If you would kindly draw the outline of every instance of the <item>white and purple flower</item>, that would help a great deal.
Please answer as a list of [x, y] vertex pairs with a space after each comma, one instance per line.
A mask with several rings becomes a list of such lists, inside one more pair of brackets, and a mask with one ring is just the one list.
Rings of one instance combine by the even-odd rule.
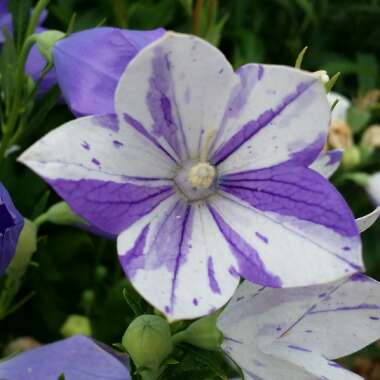
[[246, 380], [277, 380], [286, 379], [309, 380], [348, 380], [361, 379], [361, 377], [345, 369], [332, 360], [351, 354], [380, 338], [380, 283], [361, 274], [355, 274], [350, 277], [327, 284], [302, 288], [286, 289], [264, 288], [247, 282], [243, 283], [219, 318], [218, 326], [226, 336], [222, 348], [241, 368]]
[[24, 225], [24, 219], [15, 207], [9, 194], [3, 185], [0, 182], [0, 276], [5, 271], [15, 254], [17, 243], [22, 229]]
[[115, 98], [116, 114], [85, 117], [72, 121], [48, 134], [24, 153], [19, 159], [45, 179], [66, 201], [74, 211], [98, 228], [118, 237], [118, 250], [123, 268], [136, 289], [152, 304], [172, 319], [194, 318], [208, 313], [224, 305], [233, 294], [241, 277], [263, 286], [278, 287], [304, 286], [332, 281], [363, 269], [360, 236], [353, 215], [342, 197], [328, 181], [315, 171], [308, 168], [318, 157], [325, 143], [329, 127], [330, 109], [322, 83], [307, 72], [281, 66], [249, 64], [235, 72], [220, 51], [203, 40], [192, 36], [167, 33], [163, 37], [142, 50], [129, 64], [118, 85]]
[[46, 345], [18, 355], [10, 359], [0, 363], [0, 378], [10, 380], [56, 380], [60, 378], [63, 373], [65, 380], [94, 380], [98, 379], [121, 380], [131, 380], [128, 364], [129, 359], [126, 354], [117, 353], [108, 347], [85, 336], [78, 335], [73, 337], [57, 342]]

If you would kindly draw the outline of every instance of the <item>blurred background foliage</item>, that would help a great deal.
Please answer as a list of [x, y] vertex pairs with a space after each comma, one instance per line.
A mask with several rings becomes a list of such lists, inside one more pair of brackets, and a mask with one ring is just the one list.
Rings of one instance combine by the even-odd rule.
[[[376, 0], [116, 0], [52, 0], [49, 6], [49, 14], [44, 27], [66, 31], [70, 27], [74, 31], [105, 25], [134, 29], [150, 29], [162, 26], [175, 31], [198, 34], [221, 48], [235, 67], [248, 62], [260, 62], [293, 65], [298, 54], [305, 46], [309, 46], [302, 67], [311, 71], [325, 68], [331, 76], [337, 72], [342, 73], [334, 89], [359, 103], [371, 90], [379, 88], [380, 28], [380, 1]], [[74, 228], [45, 224], [40, 231], [38, 248], [16, 301], [17, 310], [0, 322], [0, 350], [5, 349], [9, 343], [19, 336], [31, 336], [38, 341], [47, 342], [61, 338], [62, 326], [69, 315], [78, 314], [90, 318], [94, 337], [111, 344], [119, 341], [128, 323], [140, 312], [153, 312], [126, 281], [118, 264], [114, 242], [106, 241]], [[28, 219], [34, 219], [59, 199], [42, 180], [16, 162], [16, 154], [2, 163], [1, 179], [10, 191], [17, 207]], [[190, 347], [180, 347], [164, 379], [193, 379], [198, 378], [225, 379], [229, 370], [219, 354], [196, 351]], [[20, 143], [22, 150], [47, 132], [74, 117], [62, 103], [57, 103], [57, 88], [35, 103], [32, 118]], [[340, 171], [333, 179], [354, 211], [357, 217], [373, 209], [366, 193], [359, 184], [346, 178], [347, 172]], [[365, 259], [369, 274], [380, 280], [380, 222], [363, 234]], [[346, 362], [369, 379], [380, 379], [380, 346], [375, 345]], [[379, 105], [375, 100], [368, 109], [359, 109], [351, 126], [354, 130], [354, 140], [358, 143], [364, 128], [379, 121]], [[357, 163], [350, 171], [372, 173], [380, 170], [380, 153], [376, 150], [370, 157]]]

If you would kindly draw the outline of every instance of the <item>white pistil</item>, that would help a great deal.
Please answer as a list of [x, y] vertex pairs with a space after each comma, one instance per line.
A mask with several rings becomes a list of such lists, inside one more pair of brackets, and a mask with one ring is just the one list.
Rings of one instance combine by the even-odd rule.
[[212, 184], [216, 175], [216, 171], [214, 167], [207, 162], [209, 146], [211, 141], [214, 137], [216, 133], [216, 129], [212, 129], [206, 132], [203, 148], [200, 154], [200, 162], [191, 168], [188, 175], [188, 179], [190, 183], [194, 188], [203, 189], [208, 189]]

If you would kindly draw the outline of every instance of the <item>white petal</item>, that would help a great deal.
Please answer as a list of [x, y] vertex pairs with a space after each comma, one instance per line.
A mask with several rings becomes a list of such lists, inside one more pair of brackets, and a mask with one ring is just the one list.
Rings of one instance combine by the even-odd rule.
[[331, 115], [331, 119], [334, 120], [341, 120], [346, 121], [347, 119], [347, 112], [350, 107], [351, 107], [351, 103], [349, 99], [342, 95], [338, 93], [334, 92], [329, 92], [327, 95], [328, 100], [330, 105], [330, 108], [338, 99], [338, 102], [334, 108]]
[[238, 72], [241, 82], [233, 90], [222, 125], [218, 133], [211, 157], [211, 161], [219, 166], [219, 173], [224, 174], [269, 167], [290, 160], [294, 160], [308, 165], [318, 156], [325, 142], [329, 126], [330, 112], [323, 85], [309, 73], [287, 67], [268, 65], [257, 65], [252, 64], [241, 67]]
[[376, 206], [380, 206], [380, 172], [377, 172], [369, 177], [367, 188], [368, 193], [373, 202]]
[[120, 235], [118, 239], [118, 250], [122, 266], [134, 286], [144, 298], [161, 311], [171, 320], [195, 318], [209, 313], [225, 304], [234, 292], [239, 282], [239, 276], [230, 269], [236, 267], [236, 260], [230, 253], [229, 246], [215, 224], [206, 206], [201, 202], [194, 204], [190, 206], [175, 196], [163, 202], [149, 215], [142, 219]]
[[[237, 268], [243, 277], [253, 282], [269, 286], [280, 287], [303, 286], [327, 282], [357, 271], [361, 262], [360, 247], [360, 241], [355, 238], [350, 238], [341, 235], [321, 225], [314, 224], [305, 220], [298, 221], [293, 217], [288, 217], [271, 212], [263, 212], [254, 208], [234, 197], [226, 195], [222, 197], [213, 199], [210, 204], [223, 219], [228, 229], [234, 231], [246, 247], [247, 262], [253, 264], [247, 270], [245, 264]], [[252, 256], [255, 251], [257, 256]]]
[[146, 48], [132, 60], [121, 79], [116, 94], [116, 110], [120, 117], [130, 124], [130, 117], [139, 122], [148, 134], [155, 136], [162, 146], [180, 159], [194, 158], [198, 157], [203, 135], [207, 130], [218, 128], [221, 121], [231, 88], [237, 81], [231, 66], [221, 52], [206, 41], [193, 36], [174, 33], [166, 33], [164, 37]]
[[371, 227], [377, 220], [380, 214], [380, 206], [375, 209], [375, 210], [368, 214], [364, 216], [357, 219], [356, 220], [359, 230], [361, 233], [365, 231]]

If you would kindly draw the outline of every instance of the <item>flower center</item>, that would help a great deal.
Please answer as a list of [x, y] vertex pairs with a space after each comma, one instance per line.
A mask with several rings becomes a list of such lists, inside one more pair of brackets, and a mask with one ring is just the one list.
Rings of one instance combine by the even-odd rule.
[[210, 142], [215, 135], [215, 129], [207, 132], [204, 142], [203, 148], [201, 152], [199, 161], [190, 161], [185, 164], [178, 173], [175, 179], [175, 181], [181, 193], [186, 196], [189, 200], [199, 200], [204, 199], [214, 193], [215, 189], [215, 180], [217, 172], [214, 166], [207, 162], [208, 152]]

